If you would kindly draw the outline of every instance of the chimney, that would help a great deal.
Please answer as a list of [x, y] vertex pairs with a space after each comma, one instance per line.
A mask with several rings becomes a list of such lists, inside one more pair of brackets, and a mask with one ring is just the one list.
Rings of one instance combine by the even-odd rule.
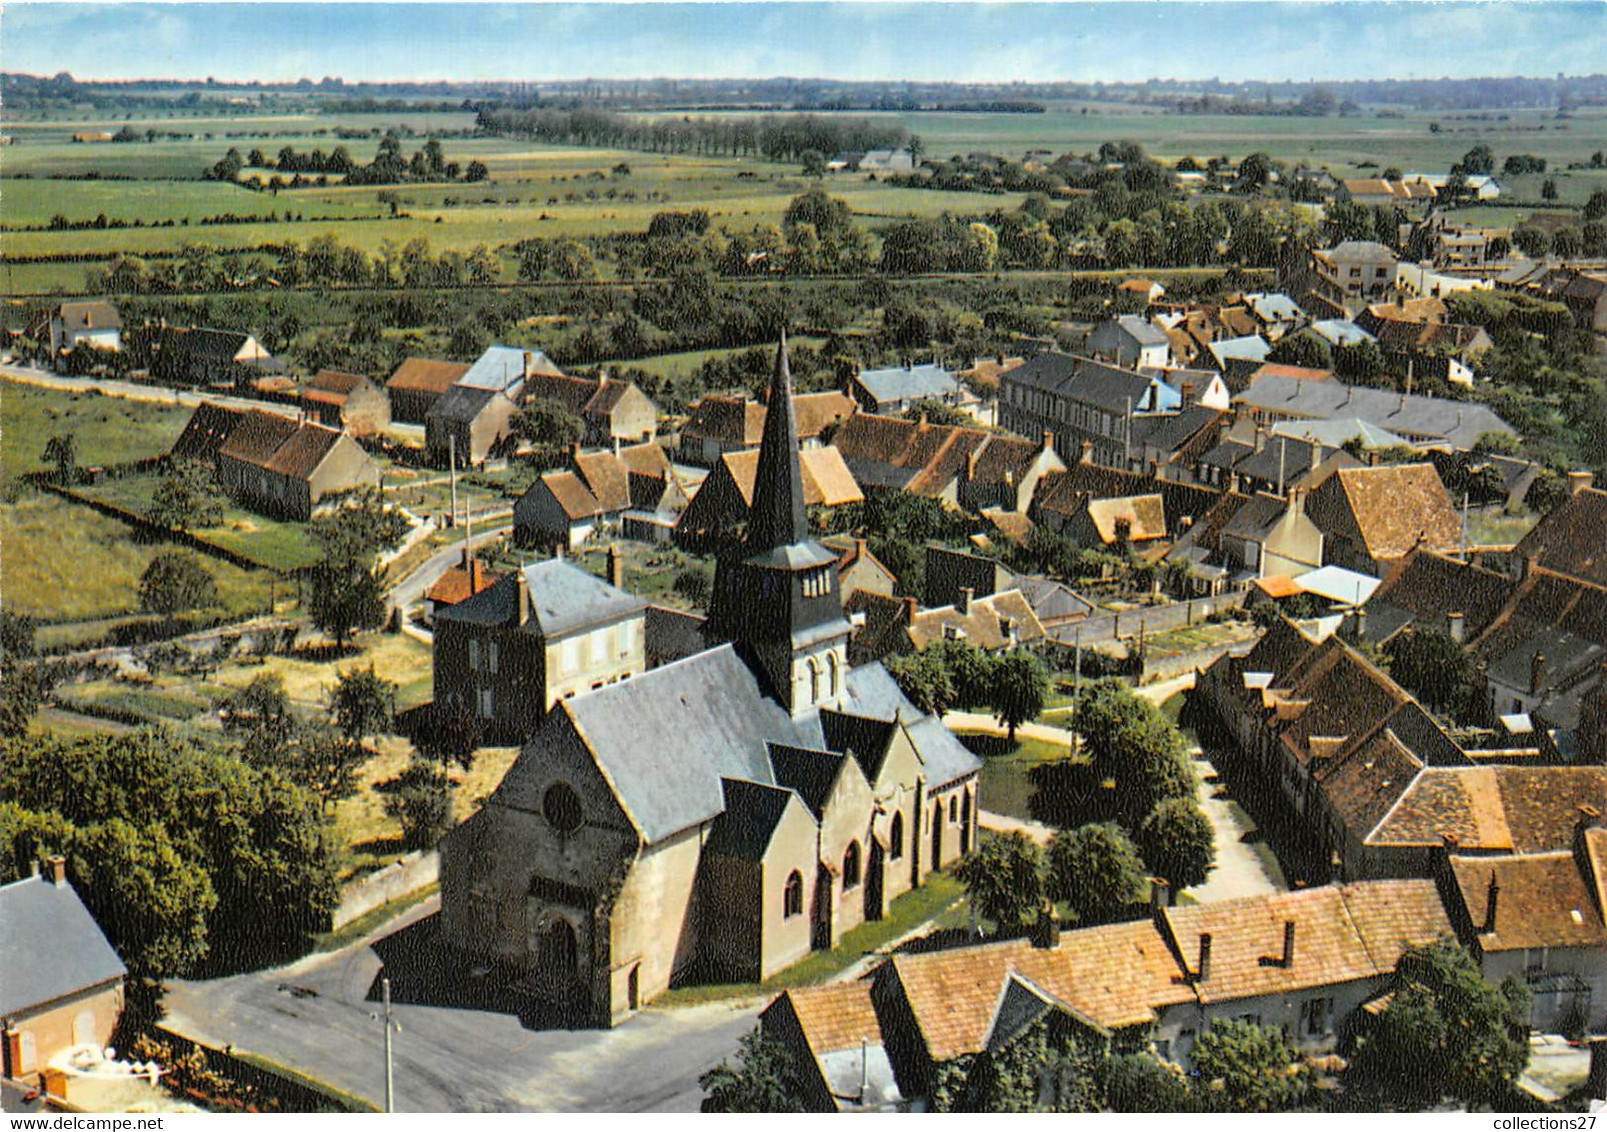
[[470, 577], [470, 597], [478, 593], [483, 589], [483, 565], [477, 558], [469, 557], [467, 566]]
[[1296, 923], [1292, 920], [1285, 920], [1283, 927], [1283, 951], [1280, 965], [1286, 970], [1292, 968], [1295, 950]]
[[1055, 435], [1053, 431], [1046, 429], [1042, 431], [1042, 450], [1046, 452], [1054, 450], [1055, 444]]
[[54, 855], [46, 859], [47, 876], [50, 882], [58, 888], [66, 887], [67, 883], [66, 870], [66, 860], [64, 856]]
[[1194, 400], [1194, 385], [1192, 381], [1185, 380], [1181, 384], [1180, 394], [1182, 407], [1188, 407], [1192, 405]]
[[1034, 949], [1051, 950], [1058, 948], [1060, 941], [1060, 926], [1052, 902], [1045, 900], [1032, 929], [1031, 940]]
[[1365, 640], [1367, 629], [1367, 611], [1365, 605], [1357, 608], [1355, 612], [1354, 632], [1357, 640]]
[[1500, 887], [1492, 868], [1487, 891], [1487, 903], [1485, 919], [1481, 932], [1486, 933], [1492, 933], [1496, 931], [1498, 902], [1500, 891]]
[[971, 603], [975, 594], [974, 587], [960, 587], [958, 598], [955, 604], [958, 612], [962, 615], [969, 615]]
[[523, 366], [522, 377], [527, 379], [532, 375], [533, 357], [530, 351], [523, 352]]
[[516, 571], [515, 594], [515, 625], [522, 626], [528, 622], [530, 600], [528, 579], [524, 570], [521, 568]]
[[1199, 937], [1199, 950], [1195, 981], [1201, 983], [1208, 981], [1210, 976], [1212, 941], [1212, 935], [1208, 933], [1201, 933]]
[[1093, 464], [1093, 442], [1084, 439], [1080, 444], [1079, 462], [1083, 464]]
[[1170, 885], [1166, 879], [1158, 877], [1151, 877], [1149, 881], [1150, 885], [1150, 908], [1152, 917], [1158, 917], [1162, 915], [1162, 909], [1167, 906]]
[[572, 441], [570, 447], [569, 455], [572, 464], [578, 463], [578, 460], [581, 454], [581, 445], [579, 441]]
[[1530, 695], [1537, 696], [1541, 693], [1545, 683], [1546, 669], [1546, 658], [1544, 653], [1537, 651], [1531, 662], [1530, 683]]
[[1446, 614], [1447, 632], [1451, 639], [1459, 644], [1463, 642], [1465, 633], [1465, 619], [1462, 611], [1451, 611]]
[[917, 609], [917, 603], [915, 598], [906, 596], [903, 600], [903, 624], [908, 625], [913, 624]]
[[1521, 563], [1520, 580], [1526, 580], [1533, 574], [1538, 565], [1538, 560], [1537, 556], [1531, 555], [1525, 555]]
[[460, 558], [461, 568], [469, 570], [471, 562], [471, 551], [466, 544], [462, 549]]
[[617, 546], [611, 544], [607, 551], [607, 575], [609, 584], [618, 589], [624, 589], [623, 557]]
[[867, 543], [866, 539], [856, 536], [853, 540], [855, 551], [854, 549], [855, 560], [864, 558], [867, 553]]
[[1567, 487], [1570, 496], [1575, 496], [1592, 487], [1594, 482], [1593, 472], [1586, 470], [1577, 470], [1567, 472]]
[[1258, 453], [1264, 450], [1267, 438], [1267, 431], [1264, 425], [1258, 424], [1255, 431], [1253, 450]]

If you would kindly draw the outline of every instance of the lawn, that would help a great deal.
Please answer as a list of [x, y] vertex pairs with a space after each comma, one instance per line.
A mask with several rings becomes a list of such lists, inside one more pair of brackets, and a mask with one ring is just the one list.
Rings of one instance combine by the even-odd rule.
[[1537, 513], [1525, 511], [1519, 514], [1512, 514], [1499, 510], [1469, 511], [1468, 518], [1468, 541], [1474, 545], [1511, 545], [1522, 539], [1536, 524], [1540, 517]]
[[932, 873], [923, 885], [894, 900], [884, 920], [867, 922], [845, 933], [835, 949], [812, 952], [809, 956], [760, 984], [711, 984], [675, 988], [655, 1000], [655, 1005], [668, 1007], [692, 1005], [731, 998], [771, 994], [790, 987], [814, 985], [827, 982], [859, 960], [888, 946], [895, 940], [931, 920], [934, 930], [956, 927], [965, 921], [963, 916], [950, 915], [965, 893], [960, 882], [946, 873]]
[[307, 711], [322, 711], [328, 692], [342, 672], [352, 669], [373, 667], [378, 675], [399, 685], [395, 704], [400, 712], [430, 701], [432, 672], [430, 647], [406, 634], [374, 633], [357, 637], [362, 651], [336, 656], [323, 652], [300, 651], [292, 655], [273, 655], [248, 664], [228, 664], [215, 675], [214, 682], [228, 688], [242, 687], [260, 675], [277, 675], [283, 680], [288, 697], [299, 707]]
[[[286, 573], [315, 564], [319, 559], [319, 553], [303, 523], [276, 520], [238, 507], [225, 507], [222, 523], [215, 526], [194, 529], [191, 533], [204, 541], [241, 555], [266, 568]], [[83, 495], [112, 504], [135, 514], [146, 514], [162, 477], [154, 473], [105, 480], [99, 484], [79, 489]]]
[[956, 737], [983, 760], [979, 783], [979, 807], [987, 811], [1027, 820], [1035, 819], [1030, 802], [1036, 789], [1030, 779], [1031, 772], [1037, 766], [1070, 758], [1069, 750], [1058, 745], [1034, 739], [1020, 738], [1013, 744], [1003, 737], [985, 733], [958, 732]]
[[[57, 496], [29, 492], [13, 503], [0, 506], [0, 542], [4, 547], [4, 603], [8, 610], [57, 624], [123, 616], [137, 611], [139, 578], [156, 554], [177, 549], [177, 544], [148, 540], [125, 524]], [[266, 573], [245, 570], [205, 555], [199, 560], [217, 583], [223, 611], [231, 616], [245, 616], [265, 610], [271, 584]]]
[[7, 380], [0, 384], [0, 470], [8, 478], [49, 468], [43, 458], [44, 445], [51, 436], [71, 436], [75, 442], [77, 462], [81, 467], [118, 465], [168, 452], [194, 411], [174, 405], [109, 397], [96, 393], [69, 393]]

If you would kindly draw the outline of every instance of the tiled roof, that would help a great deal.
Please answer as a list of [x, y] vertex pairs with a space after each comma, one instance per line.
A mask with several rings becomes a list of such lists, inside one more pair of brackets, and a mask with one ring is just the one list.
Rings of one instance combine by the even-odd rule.
[[1015, 369], [1026, 362], [1023, 357], [1007, 357], [978, 360], [969, 370], [961, 371], [957, 376], [968, 379], [987, 388], [996, 389], [1002, 375]]
[[298, 431], [297, 420], [252, 408], [241, 415], [218, 454], [258, 466], [266, 467], [278, 449]]
[[342, 403], [359, 386], [368, 380], [362, 375], [329, 369], [322, 369], [303, 386], [303, 395], [316, 400], [313, 394], [323, 394], [336, 403]]
[[1332, 369], [1317, 369], [1279, 363], [1265, 362], [1251, 375], [1251, 379], [1261, 376], [1275, 376], [1294, 380], [1323, 381], [1331, 379], [1334, 375]]
[[122, 325], [119, 313], [112, 304], [103, 301], [63, 302], [57, 309], [56, 314], [68, 331], [76, 331], [110, 329], [120, 329]]
[[472, 567], [456, 566], [449, 568], [425, 592], [425, 598], [438, 606], [454, 605], [491, 587], [502, 580], [505, 575], [486, 569], [476, 561]]
[[[1570, 849], [1546, 853], [1487, 857], [1450, 856], [1450, 865], [1458, 897], [1464, 905], [1481, 950], [1486, 953], [1545, 947], [1607, 947], [1607, 931], [1591, 892], [1592, 878], [1582, 875], [1579, 861]], [[1493, 925], [1488, 918], [1492, 882], [1498, 890]]]
[[1387, 727], [1380, 729], [1336, 763], [1317, 771], [1324, 796], [1347, 829], [1361, 836], [1374, 829], [1392, 807], [1409, 788], [1424, 764]]
[[589, 491], [601, 512], [610, 514], [626, 510], [631, 506], [629, 473], [623, 461], [610, 450], [573, 455], [570, 460], [573, 470]]
[[309, 422], [303, 422], [277, 449], [263, 466], [268, 470], [296, 479], [303, 480], [309, 479], [344, 435], [341, 431]]
[[387, 388], [392, 391], [414, 392], [442, 394], [470, 369], [469, 364], [447, 361], [410, 357], [399, 366], [387, 381]]
[[1509, 685], [1527, 683], [1534, 657], [1541, 652], [1557, 676], [1591, 663], [1607, 648], [1607, 589], [1536, 568], [1518, 585], [1510, 601], [1483, 632], [1470, 643], [1474, 652], [1488, 662], [1491, 674]]
[[1043, 638], [1046, 634], [1029, 603], [1018, 589], [971, 599], [968, 612], [962, 613], [954, 605], [918, 611], [907, 628], [910, 641], [917, 650], [941, 642], [951, 632], [959, 632], [968, 643], [985, 650], [1001, 649], [1011, 643], [1004, 623], [1013, 625], [1018, 642], [1025, 643]]
[[1091, 500], [1086, 504], [1088, 515], [1103, 541], [1108, 544], [1116, 542], [1120, 536], [1119, 525], [1126, 522], [1129, 541], [1135, 542], [1165, 538], [1167, 534], [1164, 504], [1161, 495], [1149, 495]]
[[789, 989], [781, 996], [789, 1001], [812, 1051], [817, 1055], [844, 1049], [858, 1049], [862, 1040], [874, 1045], [881, 1041], [880, 1025], [871, 1000], [871, 983], [864, 978], [852, 981]]
[[798, 439], [803, 440], [818, 437], [824, 430], [854, 414], [858, 408], [857, 402], [845, 393], [838, 391], [828, 391], [815, 393], [794, 395], [793, 401]]
[[723, 444], [738, 447], [757, 447], [762, 437], [765, 414], [764, 405], [745, 397], [709, 394], [704, 397], [692, 407], [691, 418], [683, 430], [683, 435], [689, 434], [715, 440]]
[[1474, 766], [1472, 767], [1427, 767], [1389, 815], [1366, 839], [1369, 844], [1433, 846], [1440, 844], [1445, 833], [1453, 835], [1462, 848], [1526, 853], [1550, 851], [1568, 845], [1580, 805], [1607, 805], [1607, 768], [1573, 767]]
[[525, 380], [524, 395], [527, 399], [543, 399], [555, 401], [576, 417], [586, 414], [591, 403], [599, 394], [599, 383], [593, 380], [568, 376], [558, 372], [536, 372]]
[[[1375, 591], [1366, 604], [1370, 617], [1388, 607], [1434, 630], [1445, 631], [1447, 624], [1446, 615], [1453, 612], [1462, 613], [1465, 639], [1470, 641], [1489, 624], [1507, 601], [1515, 584], [1504, 575], [1424, 549], [1418, 549], [1408, 554]], [[1395, 628], [1406, 623], [1406, 619], [1397, 616]]]
[[599, 503], [578, 476], [568, 470], [557, 470], [544, 473], [540, 482], [550, 493], [569, 519], [576, 520], [595, 517], [602, 513]]
[[1518, 542], [1513, 552], [1518, 561], [1532, 557], [1546, 570], [1607, 587], [1607, 491], [1589, 488], [1575, 494], [1561, 506], [1548, 514]]
[[1375, 561], [1399, 559], [1421, 544], [1435, 550], [1457, 549], [1461, 539], [1461, 521], [1432, 463], [1340, 469], [1312, 491], [1307, 513], [1325, 534], [1355, 539]]
[[203, 401], [197, 407], [170, 451], [171, 457], [176, 460], [196, 460], [209, 463], [215, 460], [219, 452], [227, 442], [230, 435], [245, 415], [245, 411], [229, 408], [215, 403]]
[[[838, 449], [834, 446], [805, 450], [799, 452], [805, 506], [837, 506], [862, 500], [864, 496]], [[759, 454], [757, 450], [724, 453], [721, 459], [746, 504], [751, 505], [756, 484]]]

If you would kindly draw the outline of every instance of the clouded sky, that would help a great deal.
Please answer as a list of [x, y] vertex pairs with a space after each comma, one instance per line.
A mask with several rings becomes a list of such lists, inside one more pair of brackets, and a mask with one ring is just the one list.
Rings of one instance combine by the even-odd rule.
[[79, 78], [189, 77], [263, 81], [296, 79], [545, 80], [592, 77], [827, 77], [857, 79], [1134, 81], [1148, 78], [1303, 79], [1579, 74], [1602, 70], [1607, 60], [1607, 3], [1353, 3], [1122, 3], [414, 4], [58, 4], [6, 2], [0, 15], [5, 70], [38, 73], [69, 71]]

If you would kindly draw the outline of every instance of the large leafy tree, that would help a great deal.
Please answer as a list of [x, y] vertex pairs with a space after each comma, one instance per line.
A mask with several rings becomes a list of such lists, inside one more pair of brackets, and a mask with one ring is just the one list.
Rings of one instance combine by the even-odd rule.
[[242, 755], [249, 764], [259, 767], [271, 765], [280, 758], [295, 734], [296, 724], [281, 675], [261, 674], [239, 691], [231, 693], [222, 706], [222, 725], [225, 733], [240, 740]]
[[171, 621], [180, 614], [216, 605], [218, 600], [216, 584], [212, 576], [194, 555], [178, 552], [165, 552], [156, 556], [142, 574], [139, 587], [139, 601], [142, 609]]
[[352, 744], [361, 745], [368, 736], [384, 732], [391, 727], [397, 684], [378, 676], [372, 665], [366, 669], [354, 669], [341, 673], [329, 696], [329, 710], [338, 730]]
[[537, 467], [547, 467], [559, 460], [570, 445], [579, 441], [583, 434], [582, 422], [561, 403], [551, 398], [532, 398], [513, 419], [513, 430], [518, 437], [533, 447], [532, 458]]
[[407, 519], [398, 511], [387, 506], [377, 490], [363, 492], [347, 504], [313, 518], [309, 532], [321, 551], [321, 560], [308, 572], [309, 590], [308, 608], [313, 623], [343, 647], [355, 631], [380, 627], [385, 617], [385, 590], [383, 570], [376, 564], [379, 554], [398, 545], [407, 531]]
[[1048, 851], [1050, 896], [1069, 905], [1079, 925], [1095, 925], [1127, 918], [1131, 910], [1142, 902], [1148, 889], [1144, 863], [1128, 835], [1115, 823], [1089, 823], [1074, 830], [1056, 832]]
[[398, 821], [402, 828], [404, 847], [411, 849], [432, 849], [451, 824], [451, 784], [444, 769], [433, 761], [414, 759], [401, 774], [383, 784], [385, 795], [383, 806], [387, 815]]
[[1384, 650], [1390, 676], [1432, 709], [1449, 714], [1460, 722], [1477, 722], [1483, 715], [1485, 686], [1472, 655], [1442, 630], [1410, 627], [1390, 640]]
[[1346, 1075], [1346, 1085], [1380, 1104], [1419, 1110], [1449, 1097], [1467, 1106], [1506, 1107], [1511, 1088], [1528, 1063], [1527, 1027], [1529, 991], [1512, 976], [1498, 986], [1485, 981], [1472, 957], [1453, 941], [1444, 940], [1406, 952], [1397, 964], [1392, 997], [1368, 1033], [1361, 1038]]
[[969, 900], [977, 913], [994, 924], [1000, 936], [1013, 936], [1034, 921], [1044, 901], [1045, 861], [1042, 849], [1018, 831], [983, 837], [976, 850], [960, 863], [955, 874], [966, 887]]
[[1313, 1075], [1280, 1029], [1238, 1020], [1218, 1020], [1201, 1035], [1191, 1051], [1199, 1086], [1217, 1094], [1216, 1099], [1232, 1110], [1251, 1112], [1283, 1112], [1299, 1109], [1311, 1101]]
[[1043, 709], [1049, 686], [1048, 672], [1042, 660], [1031, 652], [1012, 650], [994, 658], [990, 666], [988, 702], [998, 720], [1006, 726], [1009, 740], [1014, 743], [1017, 727], [1037, 716]]
[[1186, 798], [1167, 798], [1155, 804], [1136, 832], [1137, 844], [1150, 873], [1166, 880], [1172, 893], [1204, 882], [1216, 858], [1215, 834], [1209, 820], [1194, 800]]
[[211, 469], [201, 462], [180, 460], [174, 462], [163, 476], [153, 494], [146, 516], [152, 522], [167, 528], [189, 530], [214, 526], [222, 521], [224, 512], [224, 498]]
[[739, 1061], [735, 1066], [725, 1061], [700, 1076], [699, 1083], [706, 1094], [701, 1107], [703, 1112], [749, 1113], [794, 1113], [804, 1111], [786, 1047], [764, 1036], [760, 1030], [755, 1029], [739, 1039]]
[[1154, 706], [1117, 681], [1107, 680], [1095, 683], [1077, 711], [1075, 725], [1090, 755], [1090, 768], [1096, 779], [1108, 784], [1117, 819], [1130, 828], [1136, 828], [1157, 802], [1170, 797], [1193, 798], [1198, 784], [1180, 733]]
[[955, 693], [953, 676], [943, 651], [935, 647], [921, 651], [893, 656], [886, 660], [885, 667], [904, 693], [919, 710], [928, 714], [941, 716], [954, 703]]

